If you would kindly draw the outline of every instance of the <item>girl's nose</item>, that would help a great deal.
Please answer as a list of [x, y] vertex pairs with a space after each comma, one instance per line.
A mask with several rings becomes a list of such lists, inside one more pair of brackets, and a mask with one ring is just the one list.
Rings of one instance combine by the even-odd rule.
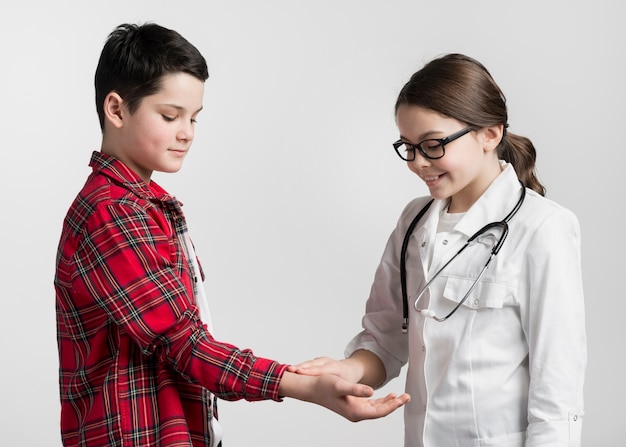
[[407, 162], [411, 168], [420, 169], [418, 168], [428, 167], [432, 164], [431, 160], [422, 155], [419, 151], [415, 151], [415, 155], [414, 160]]

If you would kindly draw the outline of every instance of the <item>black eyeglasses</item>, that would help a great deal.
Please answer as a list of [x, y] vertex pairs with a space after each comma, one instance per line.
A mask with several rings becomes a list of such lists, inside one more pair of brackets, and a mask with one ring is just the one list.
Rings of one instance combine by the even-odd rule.
[[445, 154], [445, 145], [450, 143], [455, 140], [476, 129], [476, 126], [469, 126], [447, 137], [439, 139], [427, 139], [422, 141], [415, 145], [399, 140], [393, 143], [393, 146], [396, 152], [403, 161], [414, 161], [415, 159], [416, 149], [427, 159], [437, 159], [442, 158]]

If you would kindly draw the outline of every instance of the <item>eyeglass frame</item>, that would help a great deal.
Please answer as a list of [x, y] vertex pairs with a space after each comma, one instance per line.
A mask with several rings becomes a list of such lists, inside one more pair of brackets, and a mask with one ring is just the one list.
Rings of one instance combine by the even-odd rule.
[[[445, 145], [446, 145], [463, 136], [472, 131], [477, 130], [477, 126], [471, 125], [443, 138], [433, 138], [425, 139], [414, 145], [400, 139], [393, 143], [394, 150], [402, 160], [409, 162], [414, 161], [417, 150], [421, 155], [430, 160], [439, 159], [445, 156]], [[428, 141], [437, 141], [441, 147], [442, 155], [436, 157], [430, 156], [422, 149], [421, 145]], [[413, 156], [410, 158], [404, 157], [398, 149], [403, 145], [408, 146], [412, 151]]]

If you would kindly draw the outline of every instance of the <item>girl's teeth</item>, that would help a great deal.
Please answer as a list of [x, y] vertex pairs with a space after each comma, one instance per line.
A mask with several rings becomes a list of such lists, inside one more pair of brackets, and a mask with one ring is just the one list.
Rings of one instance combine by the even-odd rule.
[[438, 176], [433, 176], [429, 177], [425, 177], [424, 179], [427, 181], [434, 181], [438, 179], [440, 177]]

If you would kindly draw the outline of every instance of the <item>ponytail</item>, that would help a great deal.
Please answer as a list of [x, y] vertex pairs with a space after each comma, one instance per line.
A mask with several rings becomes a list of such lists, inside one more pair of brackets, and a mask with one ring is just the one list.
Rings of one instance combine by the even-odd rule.
[[528, 138], [510, 133], [505, 130], [502, 140], [498, 148], [498, 154], [500, 158], [507, 162], [512, 164], [519, 179], [524, 186], [544, 196], [546, 192], [545, 188], [539, 181], [535, 172], [536, 152], [533, 144]]

